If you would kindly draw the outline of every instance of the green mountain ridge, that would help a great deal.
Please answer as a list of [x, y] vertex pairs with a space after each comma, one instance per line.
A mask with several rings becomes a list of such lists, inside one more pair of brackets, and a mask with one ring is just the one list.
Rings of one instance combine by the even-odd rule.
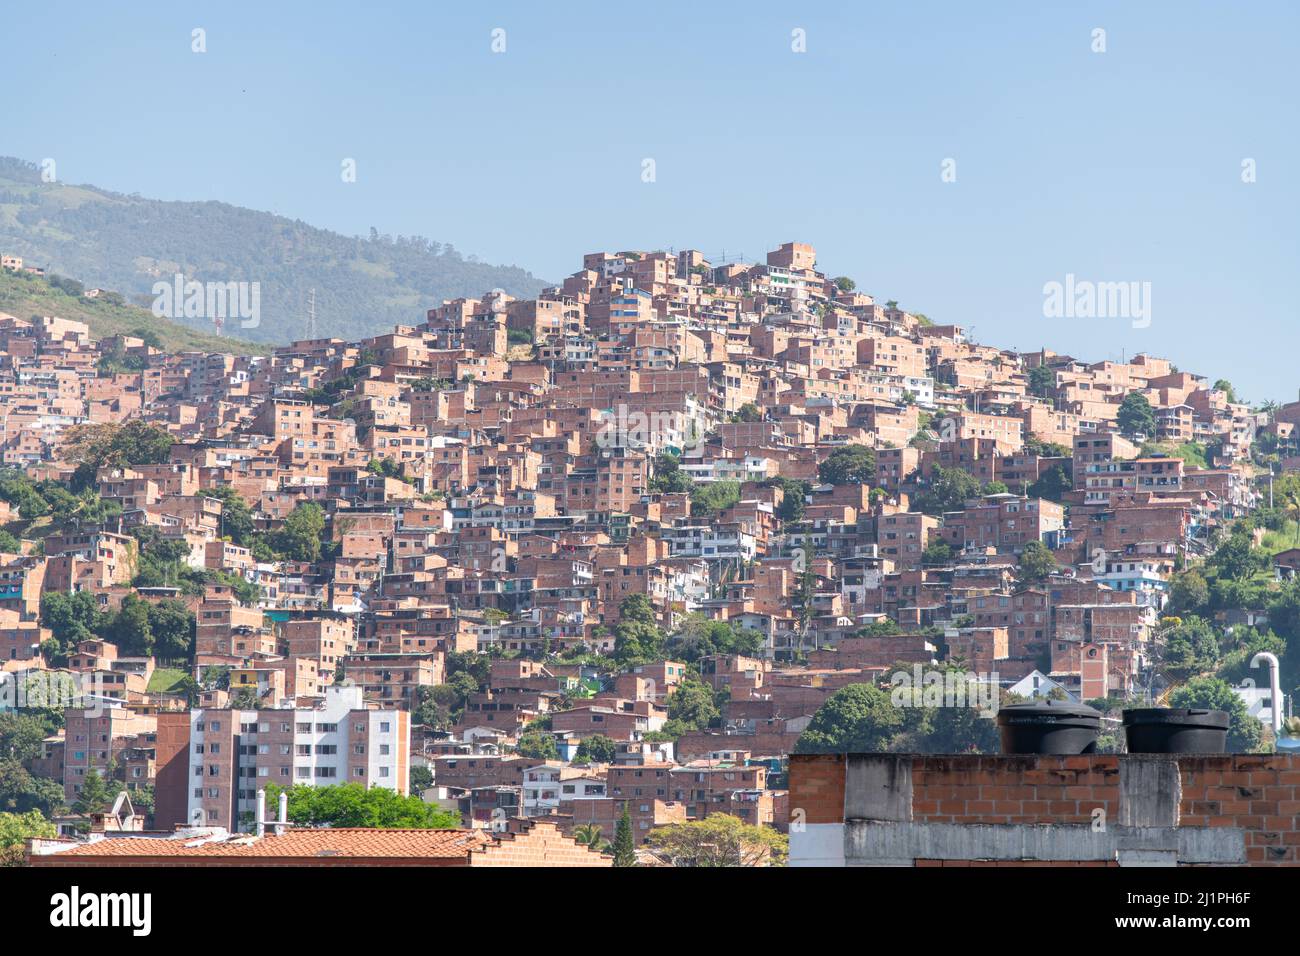
[[28, 320], [44, 316], [53, 316], [86, 323], [93, 338], [98, 339], [113, 335], [147, 330], [157, 335], [162, 347], [173, 352], [192, 350], [248, 355], [267, 354], [271, 349], [268, 344], [248, 342], [228, 335], [218, 336], [208, 330], [196, 328], [165, 318], [156, 317], [150, 310], [127, 303], [116, 303], [104, 298], [89, 299], [69, 292], [36, 275], [0, 270], [0, 311]]
[[[279, 344], [306, 337], [309, 291], [315, 289], [316, 335], [354, 339], [421, 321], [425, 311], [447, 299], [478, 296], [496, 287], [518, 297], [533, 297], [548, 284], [520, 267], [490, 265], [462, 255], [451, 246], [420, 237], [384, 236], [372, 229], [370, 238], [350, 237], [276, 215], [218, 202], [165, 201], [111, 192], [93, 186], [42, 182], [39, 166], [16, 159], [0, 156], [0, 252], [21, 256], [27, 263], [96, 287], [115, 290], [146, 309], [152, 302], [155, 282], [171, 282], [177, 272], [200, 282], [258, 281], [261, 295], [261, 323], [256, 329], [238, 329], [242, 337]], [[179, 323], [207, 333], [214, 331], [207, 319], [177, 319]]]

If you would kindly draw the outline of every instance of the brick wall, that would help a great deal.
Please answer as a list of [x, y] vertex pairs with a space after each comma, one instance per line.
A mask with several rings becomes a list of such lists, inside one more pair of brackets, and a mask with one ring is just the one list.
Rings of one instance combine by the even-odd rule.
[[158, 714], [155, 759], [156, 766], [154, 828], [165, 831], [189, 823], [188, 816], [189, 793], [192, 786], [189, 766], [190, 722], [189, 712]]
[[1039, 757], [1038, 756], [914, 756], [912, 763], [913, 796], [912, 810], [915, 821], [972, 824], [979, 823], [1020, 824], [1091, 823], [1095, 809], [1101, 807], [1109, 820], [1118, 815], [1118, 756]]
[[1236, 826], [1246, 829], [1246, 857], [1249, 865], [1270, 864], [1296, 865], [1300, 860], [1300, 758], [1291, 754], [1180, 757], [1181, 785], [1181, 823], [1185, 826]]
[[501, 834], [497, 843], [471, 853], [470, 866], [527, 867], [547, 866], [612, 867], [612, 857], [605, 856], [564, 835], [554, 823], [536, 822], [522, 832]]
[[789, 799], [792, 824], [840, 824], [844, 818], [846, 756], [842, 755], [791, 755], [790, 760]]
[[[1079, 846], [1079, 859], [964, 859], [917, 855], [909, 861], [916, 865], [975, 863], [1004, 865], [1026, 863], [1114, 865], [1127, 852], [1169, 862], [1243, 862], [1252, 865], [1295, 865], [1300, 862], [1300, 757], [1289, 755], [1094, 755], [1072, 756], [966, 755], [874, 755], [868, 758], [839, 755], [793, 755], [790, 762], [791, 827], [819, 828], [822, 851], [837, 838], [825, 828], [877, 827], [872, 839], [892, 838], [891, 846], [956, 845], [961, 829], [978, 824], [1005, 837], [1056, 846], [1062, 855]], [[847, 855], [880, 844], [844, 836]], [[1110, 851], [1087, 835], [1106, 832], [1116, 848], [1113, 859], [1100, 858]]]

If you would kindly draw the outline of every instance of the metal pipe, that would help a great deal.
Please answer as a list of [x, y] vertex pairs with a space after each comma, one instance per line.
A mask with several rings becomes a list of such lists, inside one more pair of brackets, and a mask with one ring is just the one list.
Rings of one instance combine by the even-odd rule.
[[1282, 708], [1283, 704], [1280, 683], [1280, 665], [1277, 657], [1270, 652], [1259, 652], [1252, 658], [1250, 666], [1255, 669], [1262, 661], [1268, 663], [1270, 674], [1270, 688], [1271, 702], [1270, 711], [1272, 727], [1275, 737], [1279, 737], [1282, 725]]

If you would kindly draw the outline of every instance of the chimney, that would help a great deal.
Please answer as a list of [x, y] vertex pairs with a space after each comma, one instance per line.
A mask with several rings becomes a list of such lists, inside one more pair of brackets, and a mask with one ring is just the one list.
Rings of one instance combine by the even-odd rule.
[[287, 817], [288, 805], [287, 791], [281, 791], [278, 803], [278, 820], [274, 830], [276, 836], [283, 835], [287, 827], [288, 821]]
[[265, 835], [265, 817], [266, 803], [265, 792], [262, 788], [257, 791], [256, 806], [256, 834], [259, 838]]

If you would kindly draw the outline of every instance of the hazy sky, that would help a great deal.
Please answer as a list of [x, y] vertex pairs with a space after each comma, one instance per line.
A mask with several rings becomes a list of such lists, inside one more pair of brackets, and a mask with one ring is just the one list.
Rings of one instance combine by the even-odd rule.
[[[343, 232], [420, 234], [488, 261], [520, 265], [556, 282], [596, 249], [686, 247], [753, 258], [791, 238], [816, 244], [822, 269], [939, 321], [967, 325], [980, 341], [1027, 350], [1044, 346], [1092, 360], [1145, 351], [1167, 356], [1185, 370], [1233, 380], [1247, 399], [1295, 399], [1300, 385], [1300, 312], [1295, 287], [1300, 259], [1300, 3], [1086, 3], [599, 3], [58, 3], [11, 3], [0, 29], [8, 92], [0, 112], [0, 152], [34, 161], [55, 158], [60, 179], [162, 198], [215, 199], [275, 212]], [[1095, 282], [1150, 282], [1150, 324], [1142, 329], [1126, 318], [1045, 318], [1043, 286], [1068, 276]], [[206, 53], [191, 52], [193, 29], [206, 30]], [[341, 163], [356, 160], [357, 182], [342, 182]], [[795, 29], [805, 31], [806, 53], [791, 50]], [[643, 182], [643, 160], [654, 159], [655, 182]], [[1241, 181], [1246, 159], [1254, 160], [1256, 182]], [[1094, 52], [1096, 28], [1105, 29], [1105, 52]], [[504, 30], [505, 52], [491, 49], [497, 28]], [[955, 182], [941, 177], [947, 159], [955, 160]]]

